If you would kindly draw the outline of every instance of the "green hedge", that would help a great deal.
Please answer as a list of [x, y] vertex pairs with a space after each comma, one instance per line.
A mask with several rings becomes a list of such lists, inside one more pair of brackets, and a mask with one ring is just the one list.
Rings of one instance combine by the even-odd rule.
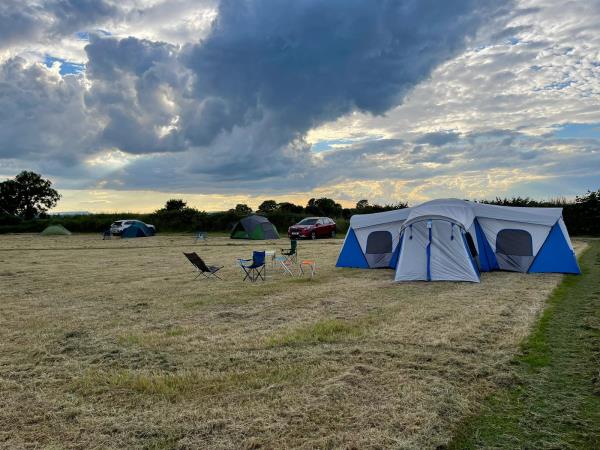
[[[12, 216], [0, 216], [0, 233], [15, 233], [40, 232], [50, 224], [61, 224], [70, 231], [79, 233], [88, 232], [100, 233], [108, 229], [111, 223], [120, 219], [137, 219], [155, 226], [158, 232], [182, 232], [209, 231], [228, 232], [244, 214], [236, 213], [235, 209], [223, 212], [208, 213], [191, 208], [184, 208], [180, 210], [170, 210], [162, 209], [150, 214], [118, 213], [110, 214], [97, 214], [73, 216], [52, 216], [28, 221]], [[564, 220], [571, 235], [600, 236], [600, 189], [596, 192], [588, 192], [571, 203], [561, 200], [543, 202], [525, 198], [496, 199], [487, 203], [510, 206], [562, 207]], [[264, 215], [273, 223], [282, 235], [286, 234], [288, 227], [309, 216], [320, 215], [308, 210], [301, 212], [277, 209]], [[351, 215], [358, 213], [378, 212], [404, 206], [404, 204], [382, 207], [369, 207], [361, 210], [345, 208], [340, 213], [342, 217], [331, 217], [336, 221], [338, 234], [346, 233]]]
[[[229, 232], [241, 217], [230, 211], [212, 213], [208, 213], [189, 208], [179, 211], [166, 211], [162, 210], [149, 214], [120, 213], [116, 214], [97, 214], [70, 216], [53, 216], [28, 221], [11, 216], [0, 216], [0, 233], [37, 233], [42, 231], [49, 225], [60, 224], [72, 232], [79, 233], [101, 233], [109, 228], [114, 221], [122, 219], [136, 219], [154, 225], [158, 232], [180, 232], [191, 233], [198, 231]], [[309, 216], [309, 214], [289, 213], [275, 211], [266, 215], [279, 231], [282, 236], [286, 234], [288, 227]], [[340, 218], [336, 220], [338, 227], [338, 233], [346, 233], [348, 226], [348, 220]]]

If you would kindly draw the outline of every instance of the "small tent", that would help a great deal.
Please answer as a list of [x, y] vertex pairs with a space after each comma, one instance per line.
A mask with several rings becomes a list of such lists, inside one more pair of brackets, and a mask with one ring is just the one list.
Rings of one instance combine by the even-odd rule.
[[136, 221], [135, 223], [129, 226], [124, 229], [121, 235], [122, 238], [132, 238], [153, 236], [154, 232], [151, 228], [147, 227], [144, 223]]
[[71, 235], [71, 232], [61, 225], [51, 225], [47, 227], [40, 233], [43, 236], [61, 236], [59, 235], [67, 236]]
[[250, 239], [254, 240], [279, 239], [279, 234], [274, 226], [266, 217], [255, 215], [250, 215], [237, 222], [233, 228], [230, 237], [233, 239]]
[[382, 213], [353, 216], [337, 263], [338, 267], [374, 268], [385, 267], [395, 268], [395, 281], [428, 280], [479, 281], [479, 272], [502, 270], [532, 273], [537, 272], [580, 273], [570, 239], [562, 217], [562, 208], [530, 208], [497, 206], [452, 199], [443, 199], [429, 202], [410, 208]]

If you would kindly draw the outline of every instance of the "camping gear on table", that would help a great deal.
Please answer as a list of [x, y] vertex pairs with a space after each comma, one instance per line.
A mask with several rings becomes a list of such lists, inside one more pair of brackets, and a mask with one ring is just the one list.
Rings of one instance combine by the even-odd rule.
[[273, 268], [275, 264], [275, 260], [276, 252], [275, 250], [265, 250], [265, 259], [271, 263], [271, 267]]
[[222, 279], [216, 273], [225, 266], [210, 266], [206, 264], [198, 254], [194, 252], [190, 253], [183, 252], [184, 254], [189, 261], [198, 271], [198, 273], [194, 279], [197, 279], [201, 274], [206, 278], [217, 277], [215, 278]]
[[194, 243], [196, 243], [199, 241], [204, 241], [206, 244], [208, 240], [208, 235], [206, 232], [202, 231], [198, 231], [196, 234]]
[[500, 270], [528, 273], [551, 272], [580, 274], [575, 254], [562, 215], [562, 208], [507, 207], [452, 199], [441, 199], [424, 203], [415, 207], [365, 215], [351, 216], [350, 225], [337, 261], [336, 267], [373, 268], [395, 268], [395, 281], [407, 281], [418, 280], [431, 281], [442, 280], [479, 282], [481, 272]]
[[[265, 251], [253, 251], [252, 259], [245, 260], [241, 259], [239, 260], [240, 266], [246, 274], [243, 280], [244, 281], [248, 279], [253, 282], [257, 281], [258, 277], [265, 281], [266, 272], [265, 255]], [[247, 264], [244, 263], [251, 263]]]
[[242, 219], [235, 224], [230, 235], [231, 239], [247, 239], [256, 240], [279, 239], [279, 234], [274, 226], [266, 217], [255, 215], [251, 215]]

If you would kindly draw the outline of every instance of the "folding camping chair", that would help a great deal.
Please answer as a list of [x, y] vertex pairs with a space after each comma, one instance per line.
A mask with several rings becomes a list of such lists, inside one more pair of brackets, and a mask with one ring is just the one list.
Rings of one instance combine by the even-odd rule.
[[308, 270], [311, 279], [315, 276], [316, 272], [316, 261], [313, 259], [308, 259], [306, 260], [301, 260], [300, 265], [300, 276], [304, 276], [304, 268], [305, 266]]
[[290, 243], [290, 248], [288, 249], [281, 249], [281, 255], [285, 256], [287, 260], [291, 263], [297, 263], [297, 241], [295, 240], [291, 240]]
[[[265, 282], [266, 271], [265, 256], [265, 251], [253, 251], [253, 255], [252, 259], [242, 259], [238, 260], [241, 268], [246, 274], [243, 280], [249, 279], [250, 281], [255, 282], [259, 277]], [[246, 265], [247, 261], [252, 263], [250, 265]]]
[[208, 266], [196, 252], [188, 253], [183, 253], [190, 262], [199, 272], [194, 279], [197, 279], [201, 274], [206, 278], [217, 277], [215, 278], [222, 279], [216, 273], [225, 266]]
[[282, 255], [279, 255], [274, 258], [276, 264], [280, 267], [284, 269], [284, 274], [289, 274], [290, 276], [294, 276], [293, 272], [292, 271], [293, 265], [291, 261], [292, 260], [287, 259], [287, 257]]

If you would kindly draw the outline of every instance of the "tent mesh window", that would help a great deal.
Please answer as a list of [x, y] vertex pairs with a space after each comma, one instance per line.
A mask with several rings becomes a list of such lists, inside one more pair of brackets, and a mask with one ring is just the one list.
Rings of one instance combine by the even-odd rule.
[[366, 254], [377, 254], [392, 253], [392, 234], [388, 231], [375, 231], [370, 233], [367, 240]]
[[533, 256], [533, 248], [531, 235], [526, 230], [509, 229], [505, 229], [498, 232], [496, 240], [496, 252], [506, 255], [523, 256]]
[[478, 256], [478, 255], [474, 241], [470, 232], [466, 232], [465, 234], [465, 238], [471, 254], [474, 257]]

